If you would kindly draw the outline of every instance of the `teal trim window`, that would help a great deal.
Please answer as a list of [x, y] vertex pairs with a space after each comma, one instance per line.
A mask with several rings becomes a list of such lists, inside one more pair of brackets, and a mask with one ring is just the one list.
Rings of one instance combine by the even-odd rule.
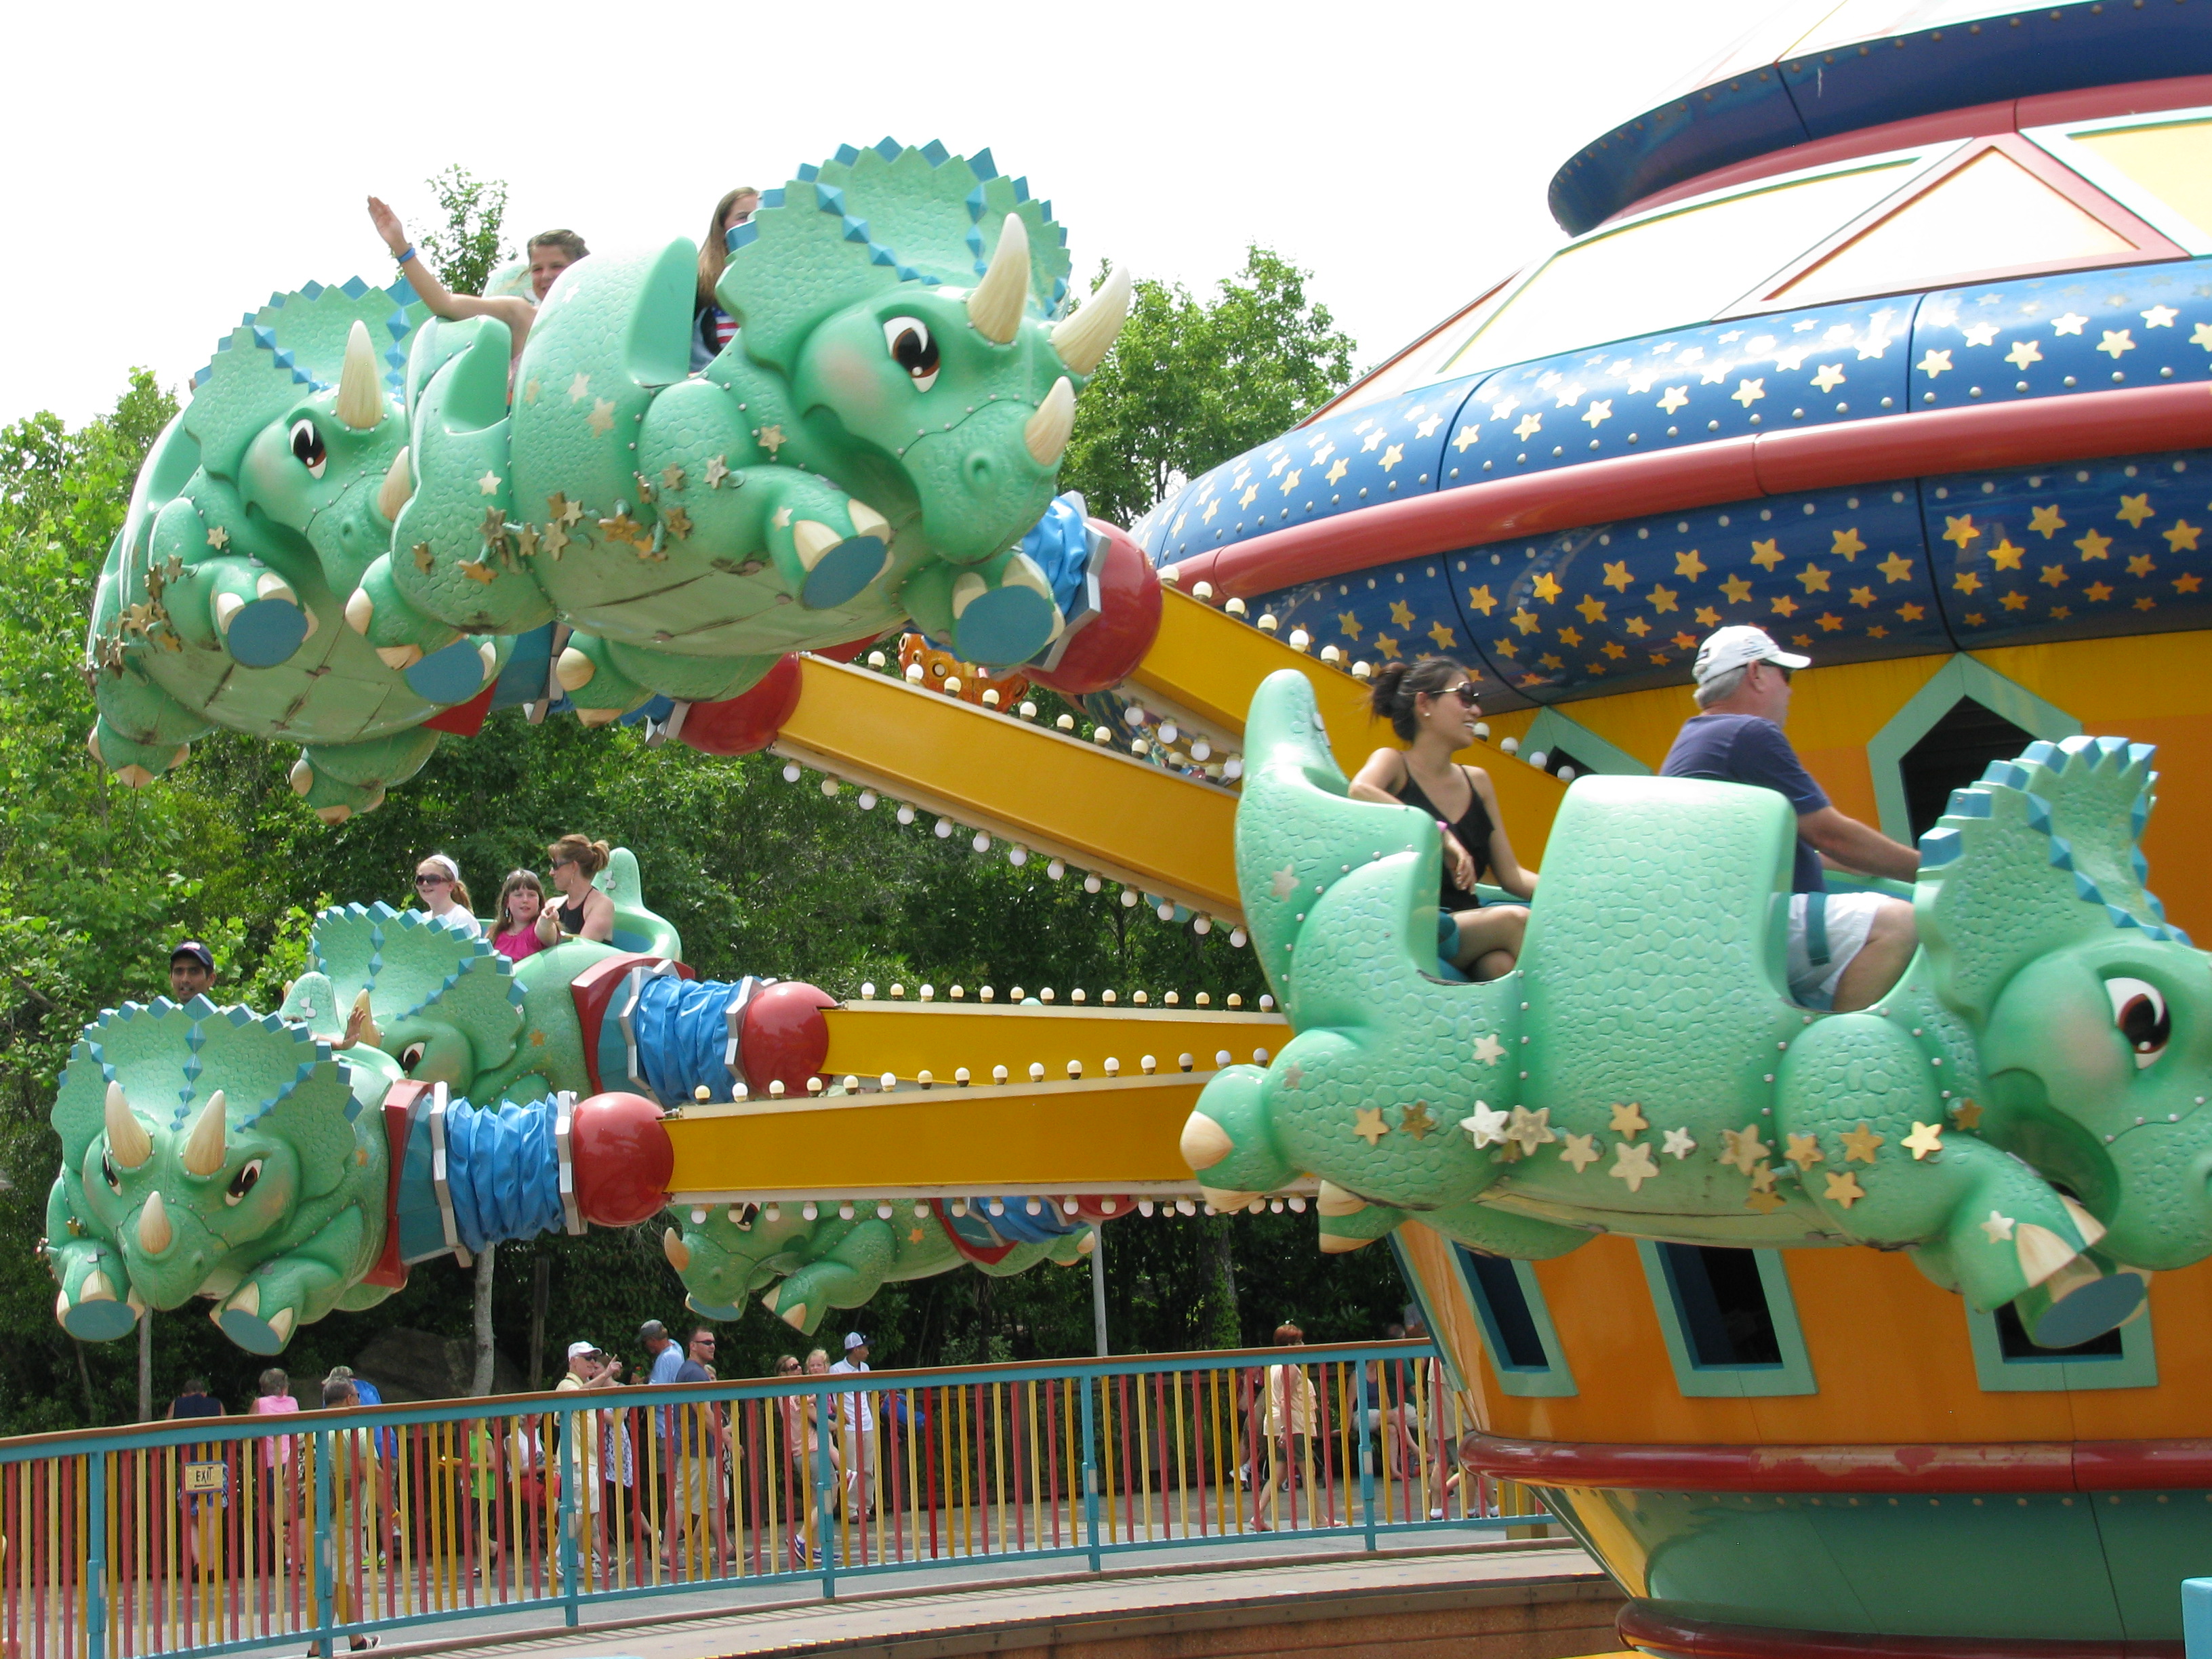
[[2056, 1350], [2038, 1347], [2028, 1340], [2015, 1312], [2008, 1306], [1987, 1314], [1967, 1306], [1966, 1314], [1978, 1384], [1984, 1392], [2054, 1391], [2156, 1387], [2158, 1381], [2154, 1343], [2147, 1303], [2142, 1311], [2118, 1328], [2072, 1348]]
[[1562, 764], [1571, 766], [1577, 775], [1590, 773], [1620, 775], [1650, 775], [1651, 768], [1555, 708], [1547, 707], [1539, 713], [1522, 739], [1519, 752], [1522, 760], [1536, 764], [1536, 756], [1542, 755], [1541, 769], [1558, 776]]
[[1783, 1252], [1643, 1241], [1638, 1247], [1679, 1389], [1685, 1396], [1711, 1397], [1809, 1395], [1818, 1392], [1795, 1309]]
[[1558, 1397], [1576, 1395], [1577, 1389], [1531, 1264], [1476, 1252], [1463, 1246], [1454, 1247], [1460, 1273], [1477, 1315], [1487, 1353], [1504, 1392], [1511, 1395]]
[[1967, 655], [1954, 655], [1869, 742], [1868, 757], [1882, 831], [1909, 844], [1944, 811], [1950, 789], [1972, 784], [1990, 759], [2011, 758], [2033, 739], [2055, 741], [2082, 732], [2075, 717]]

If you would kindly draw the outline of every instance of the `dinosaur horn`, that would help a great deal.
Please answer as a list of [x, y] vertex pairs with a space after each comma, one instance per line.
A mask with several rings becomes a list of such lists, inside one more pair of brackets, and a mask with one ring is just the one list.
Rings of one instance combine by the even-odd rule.
[[194, 1176], [207, 1176], [219, 1173], [227, 1161], [227, 1125], [225, 1093], [221, 1089], [214, 1091], [193, 1126], [181, 1153], [185, 1170]]
[[349, 334], [335, 407], [337, 416], [345, 426], [356, 431], [368, 431], [385, 419], [386, 409], [375, 364], [374, 350], [366, 325], [356, 319]]
[[381, 1046], [382, 1035], [374, 1020], [371, 1008], [369, 990], [364, 987], [357, 994], [349, 1012], [342, 1047], [351, 1047], [363, 1042], [374, 1046]]
[[158, 1255], [168, 1249], [173, 1242], [173, 1229], [166, 1213], [166, 1206], [161, 1193], [157, 1188], [151, 1193], [140, 1213], [137, 1227], [137, 1239], [146, 1254]]
[[1025, 447], [1041, 467], [1051, 468], [1058, 464], [1072, 434], [1075, 400], [1071, 381], [1061, 375], [1024, 427]]
[[132, 1113], [120, 1084], [110, 1082], [106, 1098], [106, 1126], [109, 1150], [120, 1168], [135, 1170], [145, 1164], [153, 1154], [149, 1133]]
[[1018, 216], [1009, 214], [1003, 222], [1000, 235], [987, 273], [967, 299], [970, 323], [987, 337], [999, 343], [1010, 343], [1015, 337], [1024, 313], [1030, 283], [1030, 253], [1026, 229]]
[[403, 446], [395, 457], [379, 490], [376, 501], [377, 511], [388, 523], [395, 520], [414, 491], [409, 447]]
[[1117, 265], [1080, 310], [1054, 325], [1051, 342], [1061, 359], [1073, 372], [1088, 376], [1103, 359], [1126, 320], [1131, 296], [1132, 280], [1126, 266]]

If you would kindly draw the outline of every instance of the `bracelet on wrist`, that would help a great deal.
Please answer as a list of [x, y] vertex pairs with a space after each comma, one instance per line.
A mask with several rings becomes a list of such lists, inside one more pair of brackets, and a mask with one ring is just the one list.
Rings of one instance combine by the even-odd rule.
[[397, 264], [402, 265], [416, 257], [416, 249], [410, 242], [405, 249], [395, 256]]

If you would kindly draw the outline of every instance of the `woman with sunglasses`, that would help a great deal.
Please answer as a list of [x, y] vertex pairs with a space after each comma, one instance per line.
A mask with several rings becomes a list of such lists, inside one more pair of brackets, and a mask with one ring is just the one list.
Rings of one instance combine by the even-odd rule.
[[1504, 830], [1492, 781], [1482, 769], [1455, 763], [1453, 756], [1474, 744], [1480, 711], [1475, 687], [1465, 669], [1446, 659], [1431, 657], [1386, 664], [1373, 679], [1370, 702], [1374, 718], [1388, 720], [1407, 749], [1376, 749], [1350, 784], [1353, 798], [1416, 806], [1436, 818], [1443, 828], [1443, 864], [1439, 902], [1457, 930], [1455, 941], [1448, 930], [1443, 943], [1454, 964], [1477, 980], [1492, 979], [1510, 971], [1517, 957], [1528, 915], [1525, 905], [1483, 904], [1474, 890], [1487, 871], [1498, 886], [1523, 899], [1534, 898], [1538, 876], [1519, 865]]
[[615, 908], [611, 897], [593, 884], [593, 878], [607, 866], [611, 854], [607, 843], [570, 833], [547, 848], [550, 880], [563, 902], [541, 910], [536, 924], [538, 940], [549, 947], [568, 937], [611, 943], [614, 933]]
[[470, 896], [456, 861], [444, 854], [434, 853], [422, 859], [413, 878], [417, 896], [428, 914], [442, 925], [473, 938], [482, 937], [482, 927], [471, 911]]

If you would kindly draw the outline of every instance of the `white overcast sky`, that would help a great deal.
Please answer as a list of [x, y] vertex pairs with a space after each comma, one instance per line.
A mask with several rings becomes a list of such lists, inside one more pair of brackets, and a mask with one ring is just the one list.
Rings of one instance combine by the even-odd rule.
[[75, 423], [110, 405], [133, 364], [179, 385], [241, 312], [307, 280], [389, 279], [391, 268], [362, 207], [372, 190], [418, 222], [428, 175], [452, 161], [510, 183], [512, 229], [570, 225], [603, 251], [700, 234], [715, 197], [737, 181], [771, 185], [844, 143], [941, 141], [963, 154], [984, 146], [1055, 205], [1085, 279], [1102, 255], [1198, 287], [1231, 270], [1255, 240], [1316, 272], [1310, 289], [1356, 337], [1363, 367], [1382, 357], [1553, 235], [1544, 187], [1563, 159], [1617, 118], [1643, 108], [1775, 8], [1766, 0], [1554, 0], [1547, 4], [1112, 3], [677, 6], [646, 0], [424, 6], [79, 3], [10, 7], [0, 32], [9, 93], [0, 102], [0, 191], [14, 246], [0, 269], [0, 313], [11, 320], [0, 381], [0, 422], [50, 407]]

